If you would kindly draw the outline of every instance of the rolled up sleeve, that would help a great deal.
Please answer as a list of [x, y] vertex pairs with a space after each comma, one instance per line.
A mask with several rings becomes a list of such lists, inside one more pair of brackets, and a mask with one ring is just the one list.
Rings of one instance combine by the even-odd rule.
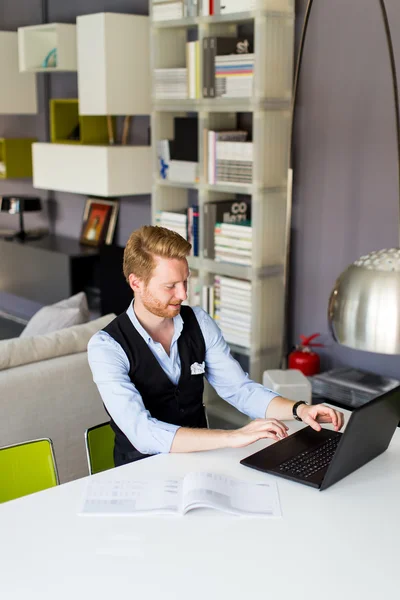
[[122, 347], [110, 336], [105, 331], [100, 331], [91, 338], [88, 345], [88, 359], [94, 382], [97, 386], [105, 407], [113, 420], [137, 450], [145, 454], [169, 453], [176, 432], [179, 426], [154, 419], [145, 407], [141, 396], [129, 376], [129, 361]]
[[258, 418], [265, 418], [267, 408], [272, 399], [280, 395], [262, 385], [250, 379], [248, 374], [244, 372], [239, 363], [232, 357], [229, 346], [225, 340], [220, 329], [213, 319], [203, 309], [196, 307], [194, 310], [204, 337], [206, 346], [205, 369], [206, 378], [218, 395], [240, 411], [253, 419]]

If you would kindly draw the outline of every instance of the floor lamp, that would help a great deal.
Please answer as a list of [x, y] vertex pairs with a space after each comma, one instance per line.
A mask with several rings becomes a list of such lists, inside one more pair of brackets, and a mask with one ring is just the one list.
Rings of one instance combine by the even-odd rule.
[[[328, 322], [332, 335], [338, 343], [355, 349], [388, 354], [400, 354], [400, 248], [378, 250], [362, 257], [348, 267], [338, 278], [331, 293], [328, 305]], [[304, 46], [313, 0], [309, 0], [305, 15], [295, 73], [292, 107], [292, 121], [291, 125], [289, 178], [286, 226], [286, 254], [284, 270], [285, 292], [285, 334], [281, 366], [286, 368], [288, 336], [289, 298], [288, 278], [290, 253], [290, 234], [292, 211], [292, 194], [293, 152], [292, 148], [294, 120], [299, 77], [301, 69]], [[399, 98], [392, 38], [384, 0], [378, 0], [384, 25], [391, 69], [394, 100], [397, 143], [399, 202], [400, 210], [400, 121]]]

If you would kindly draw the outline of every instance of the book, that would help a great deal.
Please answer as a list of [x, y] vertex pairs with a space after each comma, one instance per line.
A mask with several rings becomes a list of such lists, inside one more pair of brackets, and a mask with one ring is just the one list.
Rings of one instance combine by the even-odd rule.
[[242, 481], [222, 474], [207, 472], [192, 472], [181, 478], [172, 478], [160, 480], [133, 480], [125, 478], [89, 478], [86, 488], [80, 516], [129, 516], [149, 514], [153, 515], [157, 514], [184, 515], [189, 511], [198, 508], [211, 508], [237, 515], [272, 517], [281, 517], [281, 509], [276, 481], [268, 480], [258, 483]]
[[171, 159], [181, 161], [198, 162], [198, 121], [197, 117], [174, 117], [174, 142], [171, 151]]
[[212, 37], [208, 37], [208, 43], [206, 46], [203, 40], [203, 65], [207, 64], [203, 73], [207, 78], [204, 84], [206, 88], [205, 97], [215, 97], [215, 60], [216, 56], [235, 54], [245, 54], [253, 52], [253, 36], [239, 37], [210, 36]]
[[[244, 196], [214, 203], [205, 203], [204, 208], [204, 256], [211, 259], [215, 257], [215, 227], [217, 223], [232, 224], [237, 224], [239, 226], [249, 225], [251, 221], [251, 197]], [[240, 238], [239, 232], [235, 230], [233, 234], [236, 237]], [[229, 235], [229, 230], [227, 234], [224, 227], [222, 231], [224, 236]], [[243, 233], [247, 238], [247, 228], [243, 229]]]

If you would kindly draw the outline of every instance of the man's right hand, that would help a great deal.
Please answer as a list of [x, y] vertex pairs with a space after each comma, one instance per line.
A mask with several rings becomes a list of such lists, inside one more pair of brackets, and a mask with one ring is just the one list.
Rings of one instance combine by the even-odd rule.
[[273, 418], [269, 419], [255, 419], [245, 426], [239, 429], [230, 432], [230, 438], [231, 442], [230, 447], [235, 448], [244, 447], [259, 440], [259, 439], [270, 438], [278, 441], [288, 436], [288, 427], [283, 423], [276, 419]]

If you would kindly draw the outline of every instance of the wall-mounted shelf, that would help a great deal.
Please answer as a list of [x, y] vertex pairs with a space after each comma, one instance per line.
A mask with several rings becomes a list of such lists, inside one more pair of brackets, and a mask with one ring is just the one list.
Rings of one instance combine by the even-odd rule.
[[50, 119], [51, 143], [80, 144], [99, 144], [104, 145], [108, 144], [108, 139], [107, 120], [106, 116], [87, 116], [79, 115], [79, 103], [77, 99], [50, 99]]
[[[20, 72], [44, 72], [77, 71], [76, 43], [76, 25], [59, 23], [52, 23], [18, 28], [18, 40], [19, 68]], [[57, 61], [56, 66], [51, 66], [47, 67], [43, 64], [47, 56], [54, 49], [56, 49]]]
[[150, 28], [149, 17], [137, 15], [107, 13], [79, 16], [77, 20], [78, 80], [80, 115], [150, 115], [150, 87], [149, 38]]
[[1, 84], [0, 101], [0, 114], [33, 114], [37, 113], [37, 102], [36, 79], [34, 75], [29, 73], [20, 74], [18, 66], [18, 37], [17, 32], [12, 32], [0, 31], [0, 80]]
[[34, 143], [33, 148], [33, 187], [41, 189], [48, 189], [73, 193], [106, 197], [146, 194], [151, 193], [151, 148], [147, 146], [111, 146], [79, 145], [44, 143]]
[[28, 178], [32, 177], [32, 144], [37, 140], [34, 138], [17, 138], [13, 139], [7, 138], [0, 138], [0, 179], [23, 178]]

